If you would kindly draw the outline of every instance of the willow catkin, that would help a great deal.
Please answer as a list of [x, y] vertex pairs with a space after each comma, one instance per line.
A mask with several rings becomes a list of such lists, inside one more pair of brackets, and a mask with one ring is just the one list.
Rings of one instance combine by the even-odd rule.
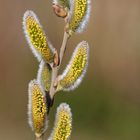
[[47, 127], [47, 111], [48, 109], [46, 103], [45, 94], [36, 80], [34, 80], [29, 83], [29, 94], [28, 111], [28, 116], [29, 124], [34, 132], [35, 132], [35, 135], [39, 137], [40, 136], [43, 134]]
[[37, 80], [38, 82], [42, 87], [45, 91], [49, 91], [50, 89], [51, 83], [52, 69], [50, 65], [46, 63], [44, 63], [46, 62], [42, 60], [39, 65], [39, 67], [37, 76]]
[[86, 26], [87, 23], [89, 19], [90, 13], [90, 0], [74, 0], [73, 12], [72, 13], [68, 23], [66, 27], [68, 33], [71, 35], [75, 32], [79, 32], [79, 33], [83, 31]]
[[84, 76], [85, 75], [88, 63], [89, 49], [88, 43], [84, 41], [80, 43], [79, 43], [74, 51], [74, 52], [70, 61], [66, 68], [62, 74], [63, 75], [60, 75], [58, 79], [59, 79], [58, 82], [57, 91], [62, 90], [63, 90], [67, 91], [72, 90], [79, 86], [80, 82], [81, 84], [82, 79]]
[[57, 112], [56, 114], [54, 127], [51, 135], [49, 139], [47, 140], [68, 140], [71, 134], [72, 128], [72, 115], [71, 110], [68, 104], [64, 103], [61, 103], [59, 107], [57, 108]]
[[33, 11], [26, 11], [23, 17], [23, 27], [26, 38], [33, 53], [37, 58], [40, 62], [42, 58], [43, 59], [48, 63], [49, 63], [53, 62], [54, 52], [55, 51], [51, 44], [49, 42], [41, 26], [37, 17]]

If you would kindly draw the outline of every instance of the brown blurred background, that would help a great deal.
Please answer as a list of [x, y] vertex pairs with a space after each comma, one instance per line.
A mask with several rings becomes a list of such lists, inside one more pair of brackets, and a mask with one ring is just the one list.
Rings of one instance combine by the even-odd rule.
[[[84, 33], [82, 34], [75, 35], [69, 40], [68, 47], [65, 58], [64, 65], [67, 64], [74, 47], [82, 40], [88, 40], [90, 47], [90, 60], [87, 74], [79, 88], [70, 93], [59, 93], [56, 97], [54, 106], [51, 112], [49, 129], [48, 129], [47, 134], [48, 136], [53, 125], [54, 113], [58, 105], [62, 102], [66, 102], [70, 104], [73, 114], [73, 125], [72, 140], [140, 140], [140, 0], [98, 0], [92, 1], [92, 9], [90, 21]], [[33, 56], [25, 39], [22, 28], [22, 16], [27, 9], [33, 10], [38, 16], [50, 40], [55, 47], [59, 48], [61, 44], [63, 33], [63, 28], [64, 24], [62, 20], [55, 16], [52, 10], [50, 1], [44, 0], [0, 0], [0, 140], [34, 140], [34, 137], [27, 123], [27, 111], [28, 93], [27, 93], [29, 81], [35, 78], [38, 67], [38, 63], [35, 57]]]

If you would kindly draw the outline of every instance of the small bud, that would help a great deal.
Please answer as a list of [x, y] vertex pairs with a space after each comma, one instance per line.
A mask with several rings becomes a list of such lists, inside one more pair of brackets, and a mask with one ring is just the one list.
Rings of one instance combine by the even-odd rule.
[[60, 59], [57, 51], [55, 51], [54, 56], [54, 62], [53, 67], [55, 67], [59, 65], [60, 61]]
[[47, 127], [48, 122], [47, 117], [47, 108], [46, 103], [45, 94], [38, 83], [36, 82], [38, 81], [34, 80], [29, 83], [29, 97], [28, 112], [28, 116], [29, 124], [37, 137], [39, 137], [43, 134]]
[[78, 32], [79, 33], [83, 31], [89, 19], [90, 13], [90, 0], [74, 0], [74, 6], [73, 11], [69, 20], [69, 22], [66, 27], [66, 29], [69, 34], [70, 35], [71, 35], [75, 32]]
[[52, 133], [49, 139], [50, 140], [68, 140], [71, 134], [72, 128], [72, 116], [70, 107], [66, 103], [62, 103], [57, 109], [57, 111], [55, 121], [54, 128]]
[[37, 17], [34, 12], [30, 11], [26, 11], [23, 17], [23, 28], [26, 38], [33, 53], [37, 58], [40, 62], [42, 58], [43, 59], [45, 60], [45, 62], [49, 63], [53, 62], [54, 52], [55, 50], [49, 42], [41, 26]]
[[40, 63], [37, 76], [37, 80], [38, 82], [42, 87], [45, 91], [49, 91], [50, 90], [51, 82], [52, 70], [49, 64], [46, 63], [42, 60]]
[[59, 76], [58, 80], [59, 80], [58, 82], [57, 91], [63, 90], [66, 91], [73, 90], [77, 87], [78, 87], [82, 80], [86, 72], [87, 67], [88, 63], [89, 50], [88, 43], [84, 41], [80, 43], [79, 43], [75, 50], [69, 63], [64, 71], [62, 75]]
[[63, 8], [58, 5], [53, 4], [53, 9], [55, 14], [59, 17], [65, 18], [67, 15], [67, 11]]
[[72, 14], [74, 2], [73, 1], [75, 0], [53, 0], [53, 8], [56, 15], [60, 17], [65, 18], [66, 23], [70, 17], [71, 13]]

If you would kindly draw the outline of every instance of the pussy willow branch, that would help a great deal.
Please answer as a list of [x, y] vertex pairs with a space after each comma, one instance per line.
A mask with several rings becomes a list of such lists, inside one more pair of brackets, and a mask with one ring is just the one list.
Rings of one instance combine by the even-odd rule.
[[64, 33], [62, 45], [60, 49], [59, 58], [60, 58], [59, 62], [59, 66], [55, 67], [52, 67], [52, 78], [50, 90], [50, 96], [52, 100], [53, 98], [56, 90], [56, 86], [55, 88], [54, 84], [58, 75], [58, 72], [60, 68], [62, 60], [63, 60], [63, 58], [66, 48], [67, 42], [69, 38], [69, 36], [65, 31]]

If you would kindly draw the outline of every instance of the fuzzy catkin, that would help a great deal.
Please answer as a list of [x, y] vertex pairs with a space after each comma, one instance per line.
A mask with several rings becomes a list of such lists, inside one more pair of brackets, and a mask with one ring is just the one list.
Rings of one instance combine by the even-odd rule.
[[72, 117], [71, 110], [68, 104], [64, 103], [61, 103], [59, 107], [58, 106], [56, 115], [54, 128], [50, 137], [49, 140], [68, 140], [71, 134], [72, 128]]
[[74, 6], [73, 11], [70, 18], [66, 28], [68, 33], [71, 35], [75, 32], [79, 32], [79, 33], [83, 31], [89, 19], [90, 9], [90, 0], [74, 0]]
[[29, 123], [36, 135], [39, 136], [43, 134], [47, 126], [47, 107], [45, 97], [45, 95], [36, 80], [34, 80], [29, 83], [29, 98], [28, 111]]
[[45, 91], [49, 91], [50, 90], [51, 82], [52, 70], [49, 64], [46, 63], [42, 60], [39, 66], [37, 77], [37, 79], [39, 83]]
[[72, 90], [79, 86], [79, 85], [81, 82], [83, 77], [84, 77], [88, 63], [88, 57], [89, 53], [88, 53], [89, 48], [87, 42], [83, 41], [84, 42], [79, 43], [74, 52], [70, 61], [62, 75], [60, 75], [57, 89], [58, 91], [61, 90], [65, 90], [67, 91]]
[[30, 11], [26, 11], [23, 18], [23, 27], [26, 37], [27, 40], [32, 50], [34, 55], [38, 58], [39, 62], [42, 58], [43, 59], [48, 63], [54, 62], [53, 61], [54, 53], [54, 49], [49, 42], [41, 26], [37, 17], [34, 12]]

